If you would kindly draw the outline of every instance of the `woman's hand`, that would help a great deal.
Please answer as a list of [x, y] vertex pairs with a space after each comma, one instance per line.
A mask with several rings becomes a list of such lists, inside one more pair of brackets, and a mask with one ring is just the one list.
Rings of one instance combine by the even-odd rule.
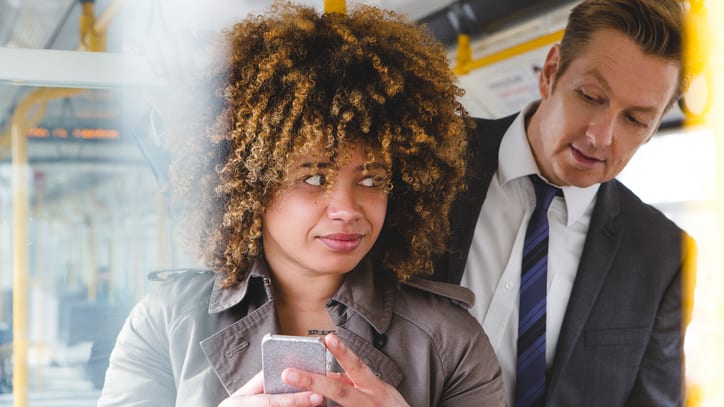
[[368, 366], [333, 334], [325, 336], [325, 344], [346, 372], [342, 374], [331, 373], [327, 377], [294, 369], [285, 369], [282, 375], [282, 379], [285, 383], [313, 392], [307, 394], [318, 394], [335, 401], [338, 405], [350, 407], [357, 406], [381, 406], [390, 407], [401, 406], [410, 407], [397, 390], [377, 377]]
[[263, 376], [261, 372], [256, 375], [241, 388], [221, 403], [218, 407], [235, 407], [239, 406], [252, 407], [312, 407], [322, 405], [323, 397], [335, 401], [338, 405], [348, 407], [364, 406], [410, 407], [397, 390], [377, 377], [366, 364], [333, 334], [325, 336], [325, 344], [346, 373], [330, 373], [325, 376], [290, 368], [285, 369], [282, 374], [282, 380], [287, 384], [307, 390], [299, 393], [283, 394], [263, 394]]
[[287, 394], [263, 394], [263, 375], [260, 371], [242, 387], [221, 403], [218, 407], [304, 407], [313, 407], [321, 405], [323, 401], [323, 396], [310, 392], [303, 392]]

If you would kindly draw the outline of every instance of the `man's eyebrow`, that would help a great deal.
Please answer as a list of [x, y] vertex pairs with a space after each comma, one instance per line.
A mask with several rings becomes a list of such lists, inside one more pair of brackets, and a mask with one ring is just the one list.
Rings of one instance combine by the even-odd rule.
[[607, 92], [611, 92], [611, 88], [609, 83], [608, 82], [603, 76], [598, 69], [593, 68], [585, 72], [585, 74], [592, 76]]

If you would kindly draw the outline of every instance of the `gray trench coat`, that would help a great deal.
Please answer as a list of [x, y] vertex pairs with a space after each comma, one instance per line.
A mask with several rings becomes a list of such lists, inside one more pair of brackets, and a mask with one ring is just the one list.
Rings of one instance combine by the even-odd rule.
[[[233, 288], [219, 289], [213, 273], [189, 272], [160, 285], [157, 291], [137, 304], [123, 327], [111, 356], [99, 407], [122, 406], [216, 406], [261, 370], [261, 340], [265, 333], [279, 333], [269, 272], [264, 261], [257, 261], [245, 281]], [[504, 404], [501, 371], [493, 350], [480, 325], [467, 311], [474, 298], [469, 290], [455, 285], [419, 280], [398, 285], [386, 274], [373, 272], [368, 262], [364, 262], [348, 274], [335, 296], [328, 302], [327, 309], [337, 328], [337, 335], [386, 382], [396, 387], [411, 406], [499, 406]]]

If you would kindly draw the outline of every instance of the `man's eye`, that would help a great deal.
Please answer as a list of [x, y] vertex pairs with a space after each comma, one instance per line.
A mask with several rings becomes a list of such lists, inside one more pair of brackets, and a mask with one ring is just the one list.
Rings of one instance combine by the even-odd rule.
[[578, 92], [582, 99], [587, 102], [592, 103], [596, 103], [597, 101], [597, 99], [596, 98], [581, 90], [578, 91]]
[[644, 128], [648, 127], [648, 124], [638, 119], [634, 115], [630, 114], [629, 113], [626, 117], [629, 123], [639, 127], [644, 127]]
[[303, 179], [304, 182], [310, 185], [316, 186], [320, 186], [324, 184], [325, 180], [323, 175], [312, 175]]

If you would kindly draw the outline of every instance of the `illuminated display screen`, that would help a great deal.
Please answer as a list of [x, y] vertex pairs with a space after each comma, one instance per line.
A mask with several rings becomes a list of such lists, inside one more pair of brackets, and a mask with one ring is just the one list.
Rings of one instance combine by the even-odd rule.
[[116, 129], [102, 128], [67, 128], [57, 127], [53, 128], [41, 127], [33, 127], [28, 130], [28, 137], [32, 139], [49, 139], [72, 140], [120, 140], [120, 131]]

